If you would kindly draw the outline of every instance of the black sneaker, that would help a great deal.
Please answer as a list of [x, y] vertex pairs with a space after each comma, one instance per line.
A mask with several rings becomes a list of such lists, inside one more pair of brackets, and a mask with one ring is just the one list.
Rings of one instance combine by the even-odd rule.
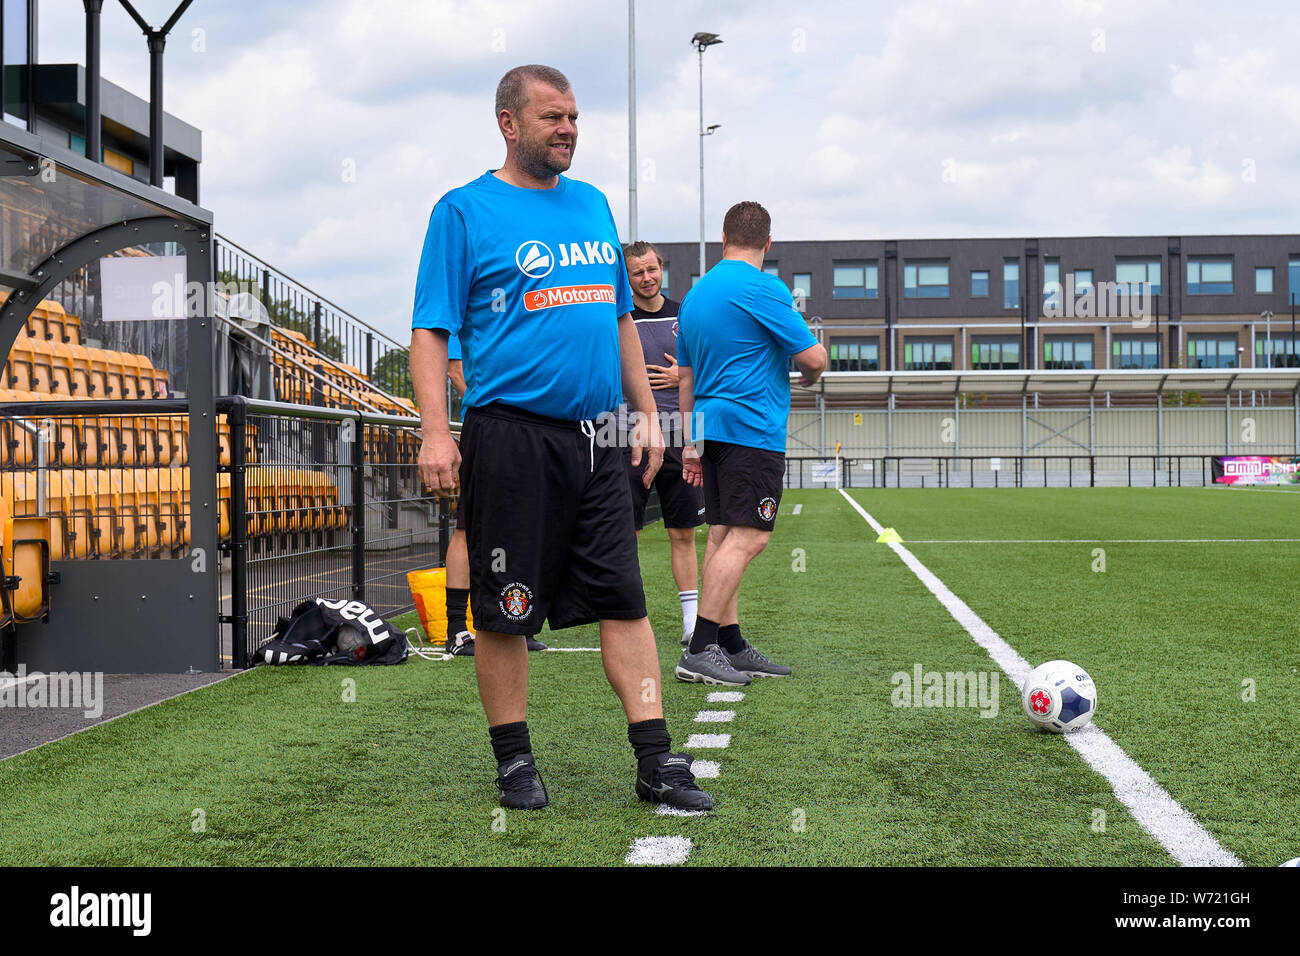
[[536, 768], [533, 756], [529, 754], [520, 754], [499, 764], [497, 783], [499, 789], [501, 806], [512, 809], [538, 809], [547, 806], [549, 802], [548, 795]]
[[690, 770], [694, 758], [687, 754], [659, 754], [639, 761], [636, 785], [636, 794], [641, 800], [656, 801], [674, 809], [694, 811], [705, 811], [713, 809], [713, 801], [710, 795], [698, 787]]
[[475, 634], [467, 630], [462, 630], [453, 637], [449, 636], [447, 640], [445, 649], [447, 653], [453, 656], [475, 656]]
[[534, 637], [530, 635], [526, 637], [527, 647], [529, 652], [533, 652], [544, 651], [548, 649], [548, 645], [538, 640]]

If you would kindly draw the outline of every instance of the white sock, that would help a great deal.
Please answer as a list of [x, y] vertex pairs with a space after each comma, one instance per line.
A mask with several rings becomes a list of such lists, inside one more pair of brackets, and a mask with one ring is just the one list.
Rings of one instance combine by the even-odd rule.
[[698, 590], [678, 591], [681, 604], [683, 619], [683, 635], [688, 637], [694, 632], [698, 610]]

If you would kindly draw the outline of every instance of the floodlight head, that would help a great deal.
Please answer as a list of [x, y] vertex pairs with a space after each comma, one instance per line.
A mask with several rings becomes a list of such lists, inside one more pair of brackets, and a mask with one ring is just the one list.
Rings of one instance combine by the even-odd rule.
[[697, 32], [692, 38], [691, 42], [702, 52], [708, 46], [719, 44], [723, 42], [718, 34], [705, 32]]
[[720, 128], [720, 124], [715, 124], [708, 126], [706, 132], [712, 134], [716, 129]]

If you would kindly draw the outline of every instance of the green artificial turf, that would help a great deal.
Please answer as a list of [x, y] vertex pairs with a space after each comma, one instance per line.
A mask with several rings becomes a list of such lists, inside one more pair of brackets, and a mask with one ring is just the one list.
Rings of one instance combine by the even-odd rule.
[[[263, 667], [0, 763], [1, 862], [9, 864], [238, 864], [619, 865], [636, 837], [680, 834], [694, 841], [688, 864], [1161, 865], [1173, 862], [1063, 739], [1030, 729], [1011, 681], [1001, 676], [998, 716], [984, 719], [974, 708], [893, 706], [896, 672], [998, 672], [992, 661], [838, 493], [792, 489], [783, 498], [775, 536], [745, 577], [742, 628], [760, 649], [795, 668], [793, 679], [756, 682], [739, 703], [706, 704], [709, 688], [673, 681], [681, 618], [662, 528], [642, 535], [641, 562], [663, 670], [666, 713], [678, 747], [693, 733], [731, 733], [730, 748], [695, 752], [721, 765], [720, 777], [704, 782], [718, 808], [704, 818], [661, 817], [635, 798], [625, 721], [594, 653], [533, 654], [529, 728], [553, 804], [541, 813], [498, 810], [491, 757], [470, 658], [375, 668]], [[1064, 656], [1089, 669], [1100, 689], [1099, 725], [1245, 863], [1270, 865], [1300, 854], [1300, 823], [1295, 806], [1297, 649], [1293, 594], [1300, 550], [1295, 544], [908, 544], [915, 554], [1031, 663]], [[852, 492], [866, 509], [909, 541], [932, 539], [1300, 537], [1299, 498], [1220, 489], [890, 490]], [[542, 634], [553, 645], [594, 647], [596, 628]], [[731, 723], [692, 723], [701, 708], [737, 711]], [[1106, 550], [1106, 572], [1092, 571], [1097, 546]], [[1255, 701], [1240, 699], [1246, 679], [1255, 681]]]

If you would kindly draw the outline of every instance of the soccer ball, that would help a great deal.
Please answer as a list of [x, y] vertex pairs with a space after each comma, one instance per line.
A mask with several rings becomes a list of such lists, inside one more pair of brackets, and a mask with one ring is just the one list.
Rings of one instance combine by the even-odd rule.
[[1086, 671], [1069, 661], [1057, 660], [1045, 663], [1034, 669], [1025, 682], [1022, 693], [1022, 704], [1025, 714], [1034, 725], [1049, 732], [1062, 733], [1077, 730], [1090, 722], [1097, 708], [1097, 691], [1093, 681]]
[[356, 661], [361, 661], [365, 657], [369, 643], [365, 635], [357, 628], [349, 624], [341, 624], [338, 629], [336, 644], [336, 653], [345, 655]]

